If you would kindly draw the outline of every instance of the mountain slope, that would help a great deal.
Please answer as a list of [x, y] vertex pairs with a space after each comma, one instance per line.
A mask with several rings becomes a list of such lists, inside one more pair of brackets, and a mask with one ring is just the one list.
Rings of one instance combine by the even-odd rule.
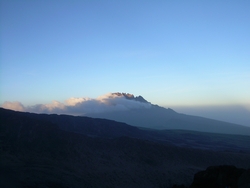
[[[138, 127], [157, 129], [172, 129], [191, 130], [196, 131], [216, 133], [231, 134], [250, 135], [250, 127], [215, 120], [201, 117], [182, 114], [178, 113], [173, 110], [168, 108], [168, 109], [161, 107], [157, 105], [153, 105], [140, 96], [139, 95], [140, 101], [137, 100], [138, 97], [128, 97], [127, 94], [120, 94], [120, 93], [116, 95], [122, 95], [128, 100], [134, 100], [140, 103], [151, 104], [150, 107], [118, 111], [111, 111], [96, 113], [88, 113], [84, 115], [87, 116], [97, 118], [104, 118], [126, 123]], [[131, 94], [128, 95], [131, 96]]]
[[[181, 184], [190, 185], [195, 173], [212, 165], [234, 165], [241, 168], [250, 168], [250, 155], [241, 153], [218, 152], [188, 148], [178, 147], [168, 144], [162, 144], [153, 141], [121, 136], [117, 133], [112, 136], [104, 132], [104, 137], [101, 133], [96, 137], [85, 136], [89, 134], [88, 128], [84, 130], [85, 134], [81, 134], [60, 129], [58, 125], [60, 122], [64, 122], [66, 126], [77, 126], [79, 122], [74, 125], [70, 124], [76, 119], [75, 122], [86, 119], [82, 117], [62, 116], [24, 113], [1, 109], [0, 111], [0, 187], [56, 187], [61, 188], [72, 187], [76, 188], [81, 187], [164, 187], [170, 187], [174, 184]], [[100, 125], [109, 132], [109, 122], [112, 126], [123, 127], [122, 129], [116, 129], [121, 135], [126, 129], [131, 130], [129, 125], [116, 123], [113, 121], [104, 120], [106, 124], [98, 123], [100, 119], [91, 119], [94, 121], [82, 121], [79, 126], [86, 127], [93, 126], [94, 133], [98, 135]], [[132, 129], [132, 132], [141, 131], [137, 128]], [[58, 124], [53, 122], [56, 116]], [[129, 135], [129, 131], [124, 133]]]
[[217, 134], [183, 130], [165, 130], [147, 129], [143, 129], [131, 126], [127, 124], [105, 119], [94, 118], [51, 114], [53, 115], [43, 114], [38, 114], [21, 112], [17, 112], [0, 108], [0, 115], [1, 125], [8, 121], [8, 124], [26, 124], [28, 121], [28, 125], [32, 122], [37, 123], [41, 125], [45, 124], [54, 125], [59, 129], [71, 132], [82, 134], [89, 137], [98, 138], [107, 138], [109, 139], [124, 136], [138, 139], [147, 140], [163, 144], [171, 144], [184, 147], [205, 149], [207, 150], [222, 151], [239, 152], [250, 153], [250, 144], [246, 144], [250, 142], [250, 136], [239, 135]]
[[176, 129], [198, 131], [214, 133], [231, 134], [250, 135], [250, 127], [219, 121], [205, 118], [187, 115], [178, 113], [171, 109], [167, 109], [150, 103], [141, 96], [135, 96], [131, 94], [118, 92], [116, 93], [110, 93], [100, 96], [95, 99], [87, 98], [70, 98], [63, 103], [55, 101], [49, 104], [40, 104], [25, 107], [20, 103], [13, 103], [9, 102], [4, 106], [9, 109], [17, 109], [21, 106], [22, 111], [49, 114], [63, 114], [89, 117], [102, 118], [123, 122], [134, 126], [155, 129]]

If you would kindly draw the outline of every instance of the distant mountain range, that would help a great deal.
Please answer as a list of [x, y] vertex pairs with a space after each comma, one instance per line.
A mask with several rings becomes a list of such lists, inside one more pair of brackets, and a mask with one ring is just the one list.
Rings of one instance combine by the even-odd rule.
[[[103, 118], [117, 121], [126, 123], [137, 127], [141, 127], [155, 129], [169, 129], [188, 130], [214, 133], [231, 134], [250, 135], [250, 127], [235, 124], [201, 117], [182, 114], [178, 113], [173, 110], [169, 108], [168, 109], [152, 104], [143, 98], [142, 96], [134, 97], [134, 95], [125, 93], [112, 93], [113, 96], [123, 97], [124, 99], [129, 100], [135, 101], [138, 103], [143, 103], [149, 105], [147, 108], [135, 108], [127, 110], [104, 111], [97, 113], [86, 113], [85, 116], [97, 118]], [[120, 105], [118, 103], [114, 105]]]
[[95, 98], [97, 99], [85, 98], [70, 98], [63, 103], [55, 101], [49, 104], [39, 104], [31, 106], [25, 106], [19, 102], [5, 102], [2, 106], [3, 108], [26, 112], [50, 114], [63, 114], [88, 117], [108, 119], [126, 123], [130, 125], [142, 128], [146, 128], [162, 130], [186, 130], [213, 133], [231, 134], [250, 135], [250, 127], [225, 122], [201, 117], [188, 115], [179, 113], [169, 108], [165, 108], [154, 104], [152, 104], [141, 96], [134, 96], [133, 94], [116, 92], [117, 93], [111, 93]]

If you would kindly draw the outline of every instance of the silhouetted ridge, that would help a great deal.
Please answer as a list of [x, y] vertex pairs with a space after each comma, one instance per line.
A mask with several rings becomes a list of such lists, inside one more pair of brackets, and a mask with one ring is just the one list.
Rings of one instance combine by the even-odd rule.
[[[211, 150], [201, 150], [188, 147], [177, 147], [168, 143], [163, 144], [162, 139], [168, 139], [172, 136], [175, 143], [179, 140], [187, 139], [188, 143], [193, 143], [198, 139], [197, 145], [213, 140], [220, 146], [224, 145], [221, 139], [214, 134], [210, 135], [210, 139], [202, 139], [206, 133], [180, 132], [181, 136], [178, 136], [175, 131], [168, 132], [162, 131], [143, 130], [121, 123], [113, 121], [83, 117], [78, 117], [62, 115], [52, 115], [17, 112], [0, 108], [0, 187], [56, 187], [61, 188], [72, 187], [76, 188], [105, 187], [137, 188], [138, 187], [150, 188], [155, 187], [172, 187], [172, 185], [177, 184], [187, 187], [192, 183], [193, 175], [202, 169], [206, 169], [209, 166], [222, 165], [233, 165], [239, 168], [250, 168], [249, 154], [236, 152], [215, 152]], [[243, 136], [233, 136], [225, 135], [225, 144], [229, 143], [231, 148], [235, 141], [231, 139], [237, 138], [238, 145], [242, 137], [244, 143], [249, 147], [249, 137]], [[248, 182], [249, 172], [245, 171], [239, 179], [243, 186]], [[147, 135], [147, 140], [139, 138], [140, 134]]]
[[24, 112], [18, 112], [1, 108], [0, 109], [0, 115], [1, 123], [9, 122], [25, 124], [28, 118], [28, 123], [36, 122], [40, 122], [39, 124], [49, 125], [53, 124], [53, 127], [59, 128], [62, 130], [83, 134], [87, 136], [96, 137], [100, 137], [109, 138], [125, 136], [134, 137], [143, 137], [140, 130], [136, 127], [128, 125], [128, 124], [111, 120], [97, 118], [93, 118], [80, 116], [60, 115], [52, 114], [51, 115], [45, 114], [39, 114]]

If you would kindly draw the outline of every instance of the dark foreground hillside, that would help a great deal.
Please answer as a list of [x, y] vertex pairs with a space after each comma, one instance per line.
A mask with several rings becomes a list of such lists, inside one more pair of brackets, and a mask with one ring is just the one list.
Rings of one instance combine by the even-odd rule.
[[1, 109], [0, 120], [1, 124], [0, 129], [0, 187], [56, 187], [60, 188], [69, 187], [162, 187], [171, 187], [175, 184], [191, 185], [195, 173], [208, 167], [214, 165], [234, 165], [239, 168], [250, 168], [250, 155], [246, 153], [219, 152], [180, 147], [168, 144], [162, 144], [152, 141], [125, 136], [109, 137], [97, 137], [84, 135], [59, 129], [57, 125], [48, 121], [21, 115], [18, 113], [7, 111]]

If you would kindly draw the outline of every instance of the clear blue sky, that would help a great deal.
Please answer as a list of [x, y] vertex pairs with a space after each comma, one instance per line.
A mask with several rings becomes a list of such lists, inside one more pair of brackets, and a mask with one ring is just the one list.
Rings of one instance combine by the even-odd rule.
[[1, 23], [0, 104], [6, 101], [18, 101], [26, 105], [31, 105], [39, 103], [49, 103], [53, 100], [63, 101], [71, 97], [95, 97], [110, 92], [126, 92], [141, 95], [152, 103], [166, 106], [181, 105], [250, 105], [250, 1], [246, 0], [196, 0], [168, 0], [107, 0], [103, 1], [91, 0], [1, 0]]

